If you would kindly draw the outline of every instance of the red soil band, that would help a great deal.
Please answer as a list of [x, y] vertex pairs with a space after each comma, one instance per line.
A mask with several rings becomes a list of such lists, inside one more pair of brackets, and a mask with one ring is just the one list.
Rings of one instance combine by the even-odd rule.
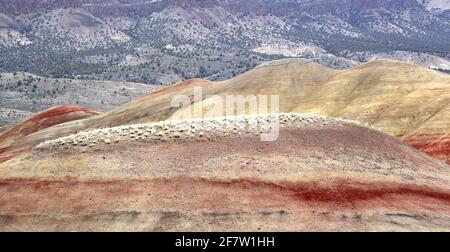
[[336, 202], [336, 203], [365, 201], [378, 198], [383, 198], [390, 195], [396, 195], [420, 197], [420, 198], [427, 197], [442, 201], [450, 205], [450, 191], [443, 191], [427, 187], [414, 185], [407, 185], [387, 183], [366, 183], [349, 180], [335, 180], [330, 187], [321, 187], [319, 182], [312, 182], [292, 184], [287, 184], [282, 187], [295, 193], [300, 200], [308, 201], [329, 202]]
[[423, 152], [435, 158], [443, 161], [450, 165], [450, 136], [444, 136], [441, 134], [418, 134], [407, 137], [404, 141], [405, 143]]
[[[424, 203], [428, 204], [427, 210], [450, 212], [450, 191], [424, 186], [394, 183], [372, 182], [364, 182], [342, 179], [292, 183], [283, 182], [274, 183], [252, 180], [217, 181], [208, 179], [191, 179], [187, 178], [165, 179], [160, 178], [144, 181], [135, 180], [99, 181], [80, 181], [69, 179], [56, 181], [27, 179], [8, 179], [0, 180], [0, 213], [13, 212], [28, 213], [34, 211], [57, 211], [63, 209], [79, 213], [86, 211], [114, 211], [115, 206], [128, 206], [133, 199], [142, 198], [147, 201], [147, 206], [164, 207], [171, 204], [180, 204], [179, 199], [186, 206], [194, 206], [199, 209], [215, 209], [219, 211], [229, 208], [239, 208], [243, 199], [250, 200], [251, 204], [244, 204], [245, 208], [254, 209], [277, 206], [289, 207], [292, 209], [307, 205], [320, 205], [337, 209], [348, 209], [363, 208], [367, 209], [382, 208], [388, 205], [397, 209], [408, 210], [405, 202], [410, 202], [420, 209], [420, 204]], [[150, 194], [157, 198], [158, 204], [146, 197]], [[223, 199], [218, 201], [217, 196]]]
[[[16, 157], [25, 151], [23, 149], [19, 149], [19, 150], [9, 152], [4, 154], [0, 156], [0, 164], [7, 161], [12, 159]], [[7, 149], [8, 148], [5, 148], [5, 152]], [[2, 154], [1, 151], [0, 154]]]
[[79, 112], [93, 115], [97, 115], [101, 113], [86, 108], [78, 107], [80, 106], [68, 105], [62, 105], [60, 106], [54, 107], [44, 111], [36, 115], [25, 121], [26, 122], [33, 122], [54, 117], [65, 115], [75, 112]]
[[191, 86], [206, 86], [212, 84], [212, 82], [207, 80], [197, 79], [191, 79], [193, 80], [189, 80], [178, 83], [161, 88], [157, 89], [142, 97], [140, 98], [144, 98], [146, 97], [164, 93], [168, 93], [171, 92], [190, 87]]
[[421, 151], [426, 153], [431, 156], [438, 159], [442, 160], [448, 164], [450, 164], [450, 142], [438, 142], [440, 143], [428, 144], [416, 144], [410, 145], [413, 147]]

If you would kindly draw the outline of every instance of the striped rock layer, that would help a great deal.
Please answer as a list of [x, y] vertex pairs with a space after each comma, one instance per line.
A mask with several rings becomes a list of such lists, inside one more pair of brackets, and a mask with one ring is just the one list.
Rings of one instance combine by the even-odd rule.
[[[83, 132], [44, 143], [30, 152], [0, 164], [0, 231], [32, 230], [45, 231], [437, 231], [450, 231], [450, 173], [447, 165], [428, 156], [379, 131], [346, 121], [301, 114], [282, 114], [276, 115], [234, 117], [182, 122], [144, 124]], [[277, 141], [264, 142], [252, 126], [255, 120], [263, 124], [277, 121], [281, 124]], [[218, 129], [224, 122], [233, 125], [229, 128]]]

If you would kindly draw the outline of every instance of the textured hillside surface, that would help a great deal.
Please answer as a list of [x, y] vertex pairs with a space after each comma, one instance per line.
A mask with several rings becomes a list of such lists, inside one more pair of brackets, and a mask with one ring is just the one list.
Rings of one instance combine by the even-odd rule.
[[151, 122], [165, 120], [177, 109], [171, 106], [171, 101], [174, 95], [181, 94], [189, 95], [193, 96], [194, 87], [205, 87], [213, 83], [209, 81], [199, 80], [191, 80], [172, 85], [168, 87], [158, 89], [142, 97], [136, 99], [125, 105], [111, 111], [95, 116], [95, 120], [77, 120], [70, 123], [57, 124], [53, 127], [43, 129], [32, 134], [25, 136], [20, 135], [14, 138], [16, 139], [7, 150], [3, 150], [0, 154], [0, 160], [4, 161], [10, 159], [23, 152], [28, 150], [41, 143], [47, 140], [65, 136], [88, 129], [92, 129], [125, 125], [141, 122]]
[[[18, 230], [61, 231], [301, 231], [450, 231], [450, 175], [448, 166], [425, 155], [378, 131], [349, 122], [307, 115], [283, 114], [270, 116], [240, 117], [190, 122], [145, 124], [85, 132], [47, 143], [20, 157], [0, 164], [0, 230], [5, 231]], [[253, 122], [275, 122], [278, 118], [281, 126], [280, 137], [276, 142], [261, 142], [257, 131], [252, 130]], [[225, 122], [234, 127], [222, 131], [217, 128]], [[73, 139], [86, 141], [74, 145]]]
[[[290, 96], [285, 100], [281, 99], [285, 107], [283, 111], [289, 111], [293, 106], [289, 103], [309, 93], [339, 71], [325, 68], [319, 65], [303, 61], [281, 61], [263, 65], [237, 78], [238, 85], [218, 85], [206, 80], [195, 79], [174, 84], [165, 88], [158, 89], [148, 94], [118, 108], [102, 114], [91, 119], [77, 121], [45, 129], [20, 139], [7, 151], [0, 155], [4, 159], [14, 157], [7, 152], [17, 154], [46, 140], [89, 129], [94, 129], [149, 122], [155, 122], [173, 118], [180, 108], [172, 106], [172, 100], [175, 95], [185, 95], [194, 99], [194, 88], [202, 88], [204, 95], [229, 91], [235, 94], [278, 94], [283, 97]], [[283, 87], [278, 89], [278, 85]]]
[[411, 64], [403, 63], [396, 61], [378, 60], [344, 72], [334, 77], [312, 93], [291, 111], [315, 113], [335, 117], [342, 117], [365, 122], [392, 135], [404, 140], [408, 143], [423, 150], [432, 155], [448, 162], [449, 158], [449, 150], [448, 137], [450, 133], [450, 75], [442, 74]]
[[[366, 123], [400, 139], [440, 159], [447, 161], [449, 157], [450, 111], [450, 75], [441, 73], [405, 62], [389, 60], [375, 60], [354, 68], [343, 71], [336, 71], [320, 67], [312, 63], [293, 61], [283, 61], [265, 65], [228, 81], [220, 82], [204, 92], [204, 96], [211, 95], [217, 95], [225, 101], [225, 95], [234, 94], [249, 95], [270, 94], [280, 95], [280, 112], [289, 112], [312, 113], [331, 117], [346, 118]], [[217, 99], [207, 99], [201, 105], [203, 109], [203, 115], [211, 114], [215, 107]], [[186, 109], [171, 115], [172, 119], [180, 119], [186, 114]], [[194, 118], [195, 104], [187, 109]], [[281, 75], [273, 74], [275, 71]]]
[[[229, 80], [215, 83], [205, 80], [196, 79], [175, 84], [152, 92], [125, 105], [98, 116], [49, 128], [21, 139], [15, 145], [32, 147], [46, 140], [85, 130], [141, 123], [154, 122], [169, 119], [182, 119], [188, 110], [193, 116], [197, 105], [205, 116], [214, 114], [216, 102], [220, 96], [224, 102], [226, 95], [279, 95], [280, 106], [278, 112], [287, 112], [314, 113], [332, 117], [342, 117], [366, 123], [400, 139], [441, 160], [448, 161], [449, 116], [450, 76], [439, 72], [408, 63], [389, 60], [378, 60], [344, 71], [339, 71], [323, 67], [317, 64], [301, 60], [285, 60], [264, 64], [248, 72]], [[204, 100], [200, 103], [184, 109], [172, 106], [171, 102], [175, 95], [186, 95], [193, 101], [195, 87], [201, 87]], [[277, 112], [269, 108], [266, 112]], [[251, 111], [245, 110], [241, 113], [248, 113]]]
[[89, 128], [100, 128], [104, 126], [110, 127], [137, 123], [159, 121], [174, 117], [174, 114], [181, 108], [172, 106], [172, 100], [175, 95], [187, 95], [194, 102], [194, 88], [201, 88], [202, 92], [202, 98], [206, 98], [211, 95], [224, 95], [228, 94], [243, 95], [280, 95], [280, 100], [282, 108], [281, 112], [286, 112], [290, 110], [293, 103], [305, 96], [340, 71], [323, 67], [317, 64], [306, 61], [290, 60], [286, 61], [272, 62], [260, 66], [229, 81], [219, 82], [214, 82], [197, 79], [181, 82], [162, 89], [157, 90], [145, 96], [135, 100], [117, 109], [111, 111], [93, 119], [82, 122]]

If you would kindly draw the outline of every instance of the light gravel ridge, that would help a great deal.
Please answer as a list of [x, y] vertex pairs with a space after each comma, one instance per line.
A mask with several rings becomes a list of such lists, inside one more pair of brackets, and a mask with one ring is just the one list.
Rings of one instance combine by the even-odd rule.
[[338, 118], [329, 118], [313, 114], [287, 113], [280, 113], [278, 114], [249, 115], [232, 116], [189, 120], [163, 121], [155, 123], [138, 124], [91, 130], [45, 142], [37, 146], [38, 149], [43, 149], [59, 147], [67, 148], [71, 146], [86, 146], [93, 147], [99, 144], [112, 144], [124, 141], [157, 142], [206, 138], [211, 139], [218, 136], [231, 135], [252, 134], [259, 135], [264, 133], [268, 133], [275, 127], [285, 128], [328, 127], [338, 127], [348, 123], [352, 124], [363, 125], [359, 122]]

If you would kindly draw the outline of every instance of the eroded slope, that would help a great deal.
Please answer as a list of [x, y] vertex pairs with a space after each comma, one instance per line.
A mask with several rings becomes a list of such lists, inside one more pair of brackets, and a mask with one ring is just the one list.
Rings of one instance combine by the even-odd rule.
[[33, 145], [22, 145], [18, 150], [17, 145], [23, 138], [50, 127], [68, 122], [84, 119], [101, 114], [98, 112], [77, 106], [67, 105], [61, 105], [49, 109], [37, 114], [31, 116], [11, 126], [0, 132], [0, 162], [11, 158], [25, 150], [33, 147]]
[[[307, 115], [283, 114], [278, 115], [251, 117], [240, 117], [190, 122], [145, 124], [85, 132], [43, 144], [28, 154], [1, 164], [0, 223], [1, 230], [68, 230], [187, 231], [351, 231], [450, 230], [450, 177], [448, 166], [425, 155], [378, 131], [349, 122]], [[254, 121], [271, 122], [280, 118], [281, 132], [276, 142], [261, 142], [258, 131], [250, 127]], [[218, 127], [226, 122], [236, 126], [223, 130]], [[70, 139], [85, 139], [85, 144], [79, 141], [75, 144]]]

